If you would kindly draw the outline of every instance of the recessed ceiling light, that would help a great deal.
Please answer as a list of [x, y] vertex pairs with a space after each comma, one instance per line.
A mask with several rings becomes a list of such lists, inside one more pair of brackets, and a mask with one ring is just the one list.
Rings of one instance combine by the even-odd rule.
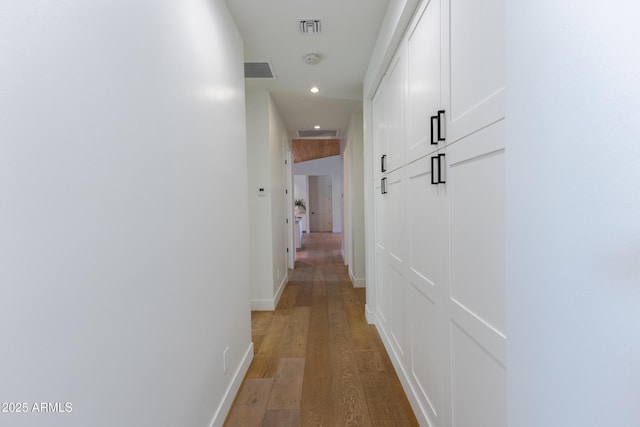
[[320, 126], [319, 125], [315, 125], [314, 128], [315, 129], [320, 129]]
[[319, 91], [319, 89], [315, 86], [311, 88], [310, 91], [310, 92], [314, 93], [318, 93]]

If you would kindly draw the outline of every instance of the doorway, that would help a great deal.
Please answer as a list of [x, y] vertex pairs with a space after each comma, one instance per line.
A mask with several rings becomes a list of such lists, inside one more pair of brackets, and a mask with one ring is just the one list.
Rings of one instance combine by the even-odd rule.
[[332, 183], [331, 176], [324, 175], [320, 176], [308, 176], [309, 194], [309, 224], [310, 232], [332, 232], [333, 227], [332, 220]]

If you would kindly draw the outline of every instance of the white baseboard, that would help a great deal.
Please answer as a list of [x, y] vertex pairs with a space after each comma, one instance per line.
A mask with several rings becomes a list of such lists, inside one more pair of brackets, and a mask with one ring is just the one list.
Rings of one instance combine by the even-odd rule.
[[275, 309], [285, 288], [288, 281], [288, 276], [289, 274], [288, 269], [281, 283], [280, 284], [278, 289], [274, 297], [273, 311]]
[[383, 328], [376, 324], [376, 328], [386, 349], [390, 359], [398, 376], [411, 406], [418, 421], [419, 425], [424, 426], [431, 427], [432, 425], [429, 421], [426, 410], [423, 406], [418, 398], [418, 393], [413, 384], [408, 373], [404, 368], [397, 353], [391, 344], [389, 338]]
[[279, 286], [274, 298], [268, 299], [250, 299], [251, 311], [274, 311], [278, 303], [284, 289], [288, 281], [288, 270], [283, 280]]
[[211, 427], [222, 427], [235, 398], [253, 359], [254, 352], [253, 343], [251, 342], [238, 368], [234, 374], [232, 380], [226, 390], [222, 400], [216, 411], [210, 424]]
[[365, 304], [365, 314], [368, 324], [375, 325], [377, 324], [377, 317], [374, 311], [370, 310], [367, 304]]
[[364, 278], [356, 278], [353, 274], [353, 273], [350, 267], [349, 270], [349, 276], [352, 283], [355, 288], [362, 288], [366, 287], [366, 283]]
[[250, 301], [251, 307], [251, 311], [271, 311], [275, 310], [275, 308], [274, 299], [253, 299]]

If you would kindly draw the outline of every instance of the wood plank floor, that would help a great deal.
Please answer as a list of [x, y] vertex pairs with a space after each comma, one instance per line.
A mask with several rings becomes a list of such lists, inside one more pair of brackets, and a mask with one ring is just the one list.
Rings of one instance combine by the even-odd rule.
[[365, 289], [354, 289], [340, 255], [340, 235], [329, 233], [305, 233], [303, 250], [297, 252], [296, 268], [290, 272], [290, 278], [275, 312], [252, 312], [252, 334], [255, 356], [226, 421], [225, 426], [418, 426], [418, 424], [375, 327], [367, 324], [364, 313]]

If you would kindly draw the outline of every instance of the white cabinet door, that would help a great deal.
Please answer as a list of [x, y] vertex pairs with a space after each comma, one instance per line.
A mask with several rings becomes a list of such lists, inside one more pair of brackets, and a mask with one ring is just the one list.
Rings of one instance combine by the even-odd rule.
[[447, 303], [448, 297], [444, 279], [445, 258], [444, 207], [446, 200], [445, 184], [434, 184], [437, 180], [437, 164], [439, 151], [407, 165], [406, 181], [407, 263], [408, 278], [410, 297], [410, 326], [411, 340], [410, 375], [414, 383], [422, 413], [426, 414], [432, 427], [444, 427], [444, 379], [449, 377], [444, 375], [443, 362], [447, 354], [448, 345], [444, 342], [447, 323], [443, 318], [443, 306]]
[[376, 297], [375, 299], [376, 303], [375, 310], [379, 323], [382, 328], [386, 328], [389, 317], [389, 295], [387, 273], [388, 266], [386, 220], [386, 194], [383, 194], [386, 183], [386, 178], [379, 178], [374, 182], [375, 208], [374, 214], [375, 250], [375, 286], [374, 290]]
[[446, 144], [452, 143], [505, 117], [505, 69], [504, 0], [443, 0], [442, 59], [443, 63], [442, 88], [443, 105], [446, 112]]
[[392, 343], [398, 355], [403, 358], [407, 351], [408, 337], [408, 293], [405, 269], [405, 255], [406, 241], [405, 231], [406, 227], [405, 210], [405, 188], [403, 176], [405, 168], [401, 168], [389, 173], [387, 177], [387, 182], [385, 206], [385, 226], [388, 262], [387, 275], [389, 295], [390, 322], [389, 331]]
[[449, 335], [450, 353], [446, 359], [450, 365], [446, 370], [451, 376], [446, 383], [450, 389], [445, 391], [451, 398], [448, 410], [452, 417], [450, 425], [458, 427], [506, 427], [506, 353], [505, 316], [505, 179], [504, 120], [502, 120], [446, 147], [446, 182], [447, 200], [444, 226], [449, 235], [444, 250], [449, 254], [445, 271], [450, 274], [445, 329]]
[[381, 178], [383, 174], [384, 164], [388, 162], [387, 125], [385, 108], [386, 82], [383, 78], [380, 84], [373, 99], [372, 104], [373, 136], [374, 160], [374, 178]]
[[405, 188], [403, 176], [405, 168], [400, 168], [377, 180], [374, 185], [375, 189], [375, 271], [376, 313], [379, 320], [378, 324], [384, 337], [404, 365], [408, 347], [409, 333], [409, 300], [408, 287], [405, 270], [406, 226], [404, 196]]
[[406, 79], [406, 44], [402, 43], [399, 48], [387, 71], [385, 92], [386, 91], [385, 106], [387, 129], [388, 153], [387, 159], [388, 163], [387, 169], [389, 172], [397, 169], [404, 164], [405, 126]]
[[[441, 52], [440, 0], [426, 0], [417, 12], [417, 18], [409, 29], [407, 40], [408, 72], [407, 120], [406, 161], [408, 163], [438, 149], [436, 131], [433, 127], [431, 117], [437, 115], [437, 111], [441, 109], [441, 62], [440, 58]], [[432, 135], [434, 140], [437, 144], [432, 144]]]

